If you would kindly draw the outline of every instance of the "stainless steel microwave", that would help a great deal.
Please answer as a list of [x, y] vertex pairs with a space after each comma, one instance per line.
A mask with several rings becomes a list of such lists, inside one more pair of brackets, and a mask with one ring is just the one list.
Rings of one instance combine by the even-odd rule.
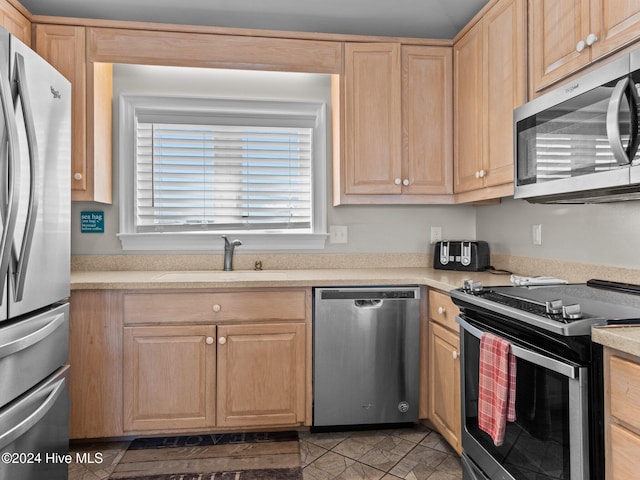
[[629, 200], [640, 200], [640, 155], [638, 151], [640, 122], [640, 49], [613, 61], [514, 110], [515, 168], [515, 198], [525, 199], [533, 203], [596, 203]]

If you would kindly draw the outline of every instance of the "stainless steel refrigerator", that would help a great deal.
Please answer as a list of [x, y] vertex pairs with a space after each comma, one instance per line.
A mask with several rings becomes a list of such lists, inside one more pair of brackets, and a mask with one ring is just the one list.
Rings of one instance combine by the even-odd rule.
[[67, 381], [70, 275], [70, 184], [71, 88], [67, 80], [32, 50], [4, 30], [0, 29], [0, 290], [2, 297], [0, 308], [0, 479], [66, 479], [68, 475], [68, 443], [69, 399]]

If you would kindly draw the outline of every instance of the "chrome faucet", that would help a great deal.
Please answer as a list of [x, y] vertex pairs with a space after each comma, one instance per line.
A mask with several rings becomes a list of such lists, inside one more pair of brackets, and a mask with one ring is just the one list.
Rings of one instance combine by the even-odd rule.
[[220, 237], [223, 238], [225, 242], [224, 251], [224, 266], [223, 271], [233, 271], [233, 256], [235, 247], [242, 245], [241, 241], [236, 239], [230, 242], [225, 234]]

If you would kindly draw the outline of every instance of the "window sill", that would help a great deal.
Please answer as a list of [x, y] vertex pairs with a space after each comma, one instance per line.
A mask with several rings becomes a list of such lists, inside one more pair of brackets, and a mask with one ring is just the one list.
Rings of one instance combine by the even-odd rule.
[[[118, 234], [123, 250], [127, 251], [222, 251], [224, 244], [220, 237], [226, 232], [179, 233], [169, 232], [155, 232], [153, 233], [122, 233]], [[281, 250], [324, 250], [327, 234], [309, 233], [239, 233], [237, 234], [228, 234], [233, 240], [238, 239], [242, 242], [242, 252], [246, 253]]]

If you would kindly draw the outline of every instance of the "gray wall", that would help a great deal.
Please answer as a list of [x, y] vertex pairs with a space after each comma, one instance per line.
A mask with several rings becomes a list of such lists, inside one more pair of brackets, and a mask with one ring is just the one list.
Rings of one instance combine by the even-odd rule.
[[[584, 263], [601, 264], [633, 268], [640, 268], [640, 201], [595, 205], [534, 205], [521, 200], [508, 199], [498, 205], [477, 207], [477, 238], [487, 240], [494, 252], [533, 257], [568, 260]], [[532, 227], [535, 223], [542, 225], [542, 245], [532, 245]]]
[[[118, 157], [118, 98], [121, 93], [154, 94], [162, 93], [223, 97], [281, 98], [314, 101], [324, 101], [330, 110], [331, 98], [330, 75], [288, 74], [276, 72], [252, 72], [198, 69], [173, 69], [165, 67], [146, 67], [127, 65], [114, 65], [114, 172], [114, 205], [105, 205], [93, 203], [74, 203], [72, 209], [72, 255], [97, 255], [138, 254], [143, 252], [123, 252], [116, 236], [119, 228], [119, 191], [117, 183], [120, 161]], [[442, 226], [444, 239], [474, 239], [476, 232], [476, 214], [473, 206], [347, 206], [333, 207], [328, 205], [328, 225], [347, 225], [349, 242], [345, 245], [327, 243], [322, 253], [420, 253], [430, 251], [429, 234], [430, 226]], [[105, 234], [81, 234], [79, 224], [80, 212], [86, 210], [100, 210], [105, 212]], [[329, 157], [327, 168], [327, 173], [330, 184], [331, 174]], [[329, 184], [328, 204], [331, 200], [331, 186]], [[330, 156], [331, 149], [329, 144], [327, 150]]]

